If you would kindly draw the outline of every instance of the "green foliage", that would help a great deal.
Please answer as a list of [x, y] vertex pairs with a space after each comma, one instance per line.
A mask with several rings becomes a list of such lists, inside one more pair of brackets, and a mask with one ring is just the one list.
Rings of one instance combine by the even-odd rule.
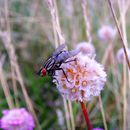
[[[15, 48], [15, 51], [26, 89], [32, 102], [42, 130], [66, 130], [65, 114], [64, 109], [63, 101], [56, 87], [52, 82], [52, 79], [48, 76], [44, 77], [40, 77], [36, 75], [36, 73], [45, 59], [53, 52], [55, 44], [53, 36], [53, 29], [50, 15], [46, 6], [45, 2], [38, 1], [34, 0], [10, 0], [8, 4], [9, 4], [9, 14], [11, 29], [12, 43]], [[107, 64], [109, 65], [105, 68], [107, 72], [107, 82], [104, 90], [101, 94], [106, 118], [109, 130], [114, 130], [116, 129], [121, 130], [122, 126], [122, 111], [118, 109], [117, 99], [120, 99], [119, 104], [122, 109], [122, 90], [120, 87], [122, 84], [122, 65], [116, 65], [118, 66]], [[86, 41], [86, 36], [85, 25], [82, 12], [80, 0], [76, 0], [72, 2], [73, 4], [73, 13], [67, 11], [67, 6], [62, 3], [64, 1], [58, 1], [59, 17], [61, 23], [61, 27], [64, 33], [68, 46], [74, 48], [76, 44], [80, 41]], [[108, 23], [112, 24], [113, 21], [111, 17], [105, 15], [111, 15], [105, 2], [99, 0], [99, 3], [89, 0], [88, 5], [88, 12], [90, 20], [91, 28], [91, 33], [96, 50], [96, 58], [100, 63], [109, 44], [100, 41], [97, 36], [97, 31], [103, 23]], [[86, 104], [89, 108], [89, 114], [92, 121], [92, 125], [95, 127], [103, 127], [103, 121], [98, 99], [96, 98]], [[6, 61], [3, 67], [12, 96], [14, 102], [15, 98], [13, 90], [11, 73], [9, 56], [6, 50], [2, 44], [2, 42], [0, 39], [0, 55], [5, 53], [6, 57]], [[78, 102], [72, 102], [75, 124], [77, 130], [83, 130], [86, 128], [86, 124], [84, 122], [81, 109]], [[2, 115], [2, 109], [8, 109], [8, 107], [3, 90], [0, 83], [0, 118]], [[20, 107], [27, 107], [23, 94], [20, 87], [19, 83], [16, 83], [18, 90], [18, 98]], [[63, 114], [64, 124], [63, 128], [59, 125], [58, 118], [56, 111], [57, 109], [61, 110]], [[114, 53], [120, 47], [119, 42], [119, 38], [112, 42], [114, 43]], [[129, 23], [128, 23], [127, 28], [128, 35], [130, 31]], [[1, 6], [2, 10], [5, 9]], [[130, 40], [130, 37], [127, 38]], [[116, 71], [116, 74], [113, 72]]]

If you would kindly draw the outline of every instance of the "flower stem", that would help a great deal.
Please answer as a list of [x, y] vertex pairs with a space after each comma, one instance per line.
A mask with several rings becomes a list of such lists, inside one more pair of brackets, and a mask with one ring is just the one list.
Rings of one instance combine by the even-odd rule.
[[86, 106], [85, 106], [84, 102], [80, 102], [81, 107], [84, 115], [87, 126], [88, 130], [92, 130], [92, 128], [89, 118]]

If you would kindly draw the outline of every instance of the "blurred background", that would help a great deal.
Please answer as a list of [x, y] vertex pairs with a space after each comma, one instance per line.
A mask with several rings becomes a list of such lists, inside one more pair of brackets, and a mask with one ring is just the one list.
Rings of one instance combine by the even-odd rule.
[[[76, 130], [85, 130], [86, 126], [80, 106], [78, 102], [72, 102], [71, 107], [67, 110], [71, 111], [68, 114], [62, 97], [53, 83], [51, 78], [47, 76], [43, 78], [36, 75], [37, 72], [42, 64], [51, 54], [57, 46], [54, 36], [53, 19], [52, 20], [50, 9], [45, 0], [0, 0], [0, 117], [2, 117], [2, 110], [11, 108], [10, 98], [15, 103], [15, 107], [25, 107], [31, 112], [32, 112], [40, 127], [37, 124], [36, 130], [40, 129], [45, 130], [67, 130], [67, 119], [71, 122], [70, 115], [72, 114], [74, 118], [74, 122], [73, 124]], [[117, 51], [122, 47], [120, 37], [117, 32], [114, 20], [109, 7], [108, 1], [98, 0], [87, 0], [86, 8], [88, 27], [86, 24], [83, 9], [84, 2], [79, 0], [56, 0], [55, 2], [57, 9], [62, 34], [67, 44], [69, 50], [73, 49], [81, 42], [88, 41], [89, 39], [86, 34], [88, 30], [92, 40], [91, 42], [94, 46], [96, 51], [96, 60], [104, 65], [107, 76], [107, 82], [101, 94], [101, 98], [95, 97], [87, 103], [90, 119], [93, 127], [97, 127], [104, 128], [104, 122], [106, 122], [107, 128], [109, 130], [130, 130], [130, 124], [129, 126], [130, 118], [129, 116], [130, 112], [129, 85], [130, 83], [127, 62], [124, 59], [123, 63], [118, 63], [116, 56]], [[112, 3], [127, 47], [130, 40], [129, 34], [130, 32], [130, 8], [129, 10], [130, 0], [112, 0]], [[111, 39], [104, 40], [99, 36], [98, 32], [103, 25], [108, 25], [115, 31], [115, 35]], [[68, 108], [70, 102], [66, 101]], [[123, 57], [118, 58], [123, 60]], [[69, 110], [72, 106], [72, 111]]]

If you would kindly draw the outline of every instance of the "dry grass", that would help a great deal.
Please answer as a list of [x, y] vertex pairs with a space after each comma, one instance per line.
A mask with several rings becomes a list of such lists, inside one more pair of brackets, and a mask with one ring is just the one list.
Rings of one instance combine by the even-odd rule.
[[[32, 113], [35, 118], [37, 125], [36, 129], [38, 130], [42, 129], [51, 130], [55, 129], [72, 130], [76, 129], [81, 130], [85, 129], [85, 124], [82, 119], [80, 107], [76, 102], [71, 103], [70, 101], [62, 100], [57, 90], [52, 83], [50, 78], [47, 77], [43, 79], [35, 76], [35, 71], [38, 69], [42, 59], [46, 59], [53, 50], [52, 48], [56, 48], [60, 44], [66, 42], [69, 48], [74, 48], [77, 43], [83, 41], [88, 41], [94, 43], [96, 50], [96, 59], [104, 64], [107, 74], [107, 82], [103, 92], [102, 90], [100, 101], [96, 97], [90, 102], [87, 103], [89, 111], [90, 118], [94, 127], [101, 127], [107, 130], [126, 130], [130, 129], [129, 121], [130, 121], [129, 115], [130, 111], [129, 109], [130, 103], [130, 81], [129, 70], [130, 64], [127, 49], [129, 46], [130, 39], [128, 34], [130, 33], [130, 12], [129, 8], [130, 4], [129, 0], [117, 0], [119, 1], [111, 0], [106, 1], [98, 0], [100, 1], [82, 0], [68, 0], [54, 1], [50, 0], [40, 1], [31, 0], [27, 1], [23, 0], [22, 1], [14, 0], [6, 1], [8, 0], [1, 0], [0, 3], [0, 66], [0, 97], [1, 101], [0, 106], [0, 117], [3, 109], [11, 109], [15, 107], [27, 107], [30, 112]], [[100, 27], [106, 24], [110, 24], [118, 31], [115, 39], [109, 43], [105, 43], [98, 39], [97, 32]], [[123, 64], [118, 64], [116, 61], [116, 51], [123, 46], [126, 58]], [[56, 112], [57, 108], [63, 112], [66, 123], [64, 121], [62, 128], [58, 122]], [[6, 57], [4, 61], [2, 57]]]

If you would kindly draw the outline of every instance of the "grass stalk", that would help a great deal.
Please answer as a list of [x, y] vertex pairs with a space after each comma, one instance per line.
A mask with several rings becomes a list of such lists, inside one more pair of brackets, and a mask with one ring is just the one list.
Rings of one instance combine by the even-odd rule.
[[124, 59], [123, 66], [123, 130], [126, 130], [126, 120], [127, 106], [127, 99], [126, 95], [127, 89], [127, 80], [126, 82], [127, 79], [126, 74], [127, 76], [126, 63], [125, 65], [125, 61]]
[[19, 107], [18, 96], [18, 90], [16, 84], [15, 75], [15, 71], [13, 65], [11, 65], [11, 70], [12, 74], [11, 72], [12, 76], [12, 82], [14, 94], [15, 100], [15, 104], [17, 108]]
[[73, 114], [72, 105], [71, 101], [68, 101], [69, 110], [70, 112], [70, 116], [72, 128], [72, 130], [75, 130], [75, 125], [74, 118]]
[[121, 30], [119, 26], [118, 20], [115, 13], [111, 0], [108, 0], [108, 4], [112, 13], [113, 18], [115, 22], [117, 29], [118, 32], [121, 40], [123, 42], [121, 42], [123, 47], [126, 59], [128, 66], [129, 70], [130, 69], [130, 65], [129, 58], [127, 52], [126, 45], [125, 47], [125, 42], [122, 35]]
[[3, 70], [3, 67], [2, 67], [4, 63], [4, 56], [2, 56], [0, 60], [0, 77], [1, 85], [5, 95], [7, 103], [9, 107], [9, 109], [10, 109], [14, 108], [14, 104], [10, 93], [9, 87], [5, 78]]
[[[53, 28], [53, 31], [55, 43], [55, 47], [59, 46], [57, 45], [60, 44], [65, 43], [65, 38], [63, 36], [60, 25], [58, 13], [58, 10], [56, 1], [48, 0], [46, 0], [46, 2], [48, 6], [51, 16]], [[66, 121], [67, 125], [67, 129], [70, 130], [71, 130], [71, 124], [69, 123], [71, 122], [73, 127], [75, 127], [73, 122], [73, 118], [71, 118], [71, 121], [68, 120], [70, 119], [69, 117], [73, 117], [72, 115], [73, 113], [70, 114], [68, 108], [70, 108], [71, 103], [68, 104], [65, 98], [63, 96], [63, 100], [65, 112]]]
[[69, 113], [68, 109], [67, 100], [63, 97], [64, 108], [65, 112], [65, 116], [66, 120], [67, 130], [71, 130], [71, 125], [69, 119]]
[[[125, 59], [123, 62], [123, 130], [126, 130], [127, 128], [126, 123], [127, 115], [126, 117], [127, 111], [127, 70], [125, 62]], [[119, 8], [121, 17], [121, 24], [122, 30], [122, 34], [126, 48], [128, 47], [127, 41], [126, 26], [126, 20], [125, 13], [126, 7], [125, 6], [126, 4], [124, 0], [120, 1], [118, 1]]]
[[82, 10], [84, 18], [86, 30], [86, 38], [87, 38], [89, 43], [93, 42], [92, 41], [92, 38], [90, 32], [91, 31], [90, 24], [88, 16], [87, 5], [87, 0], [82, 0], [81, 4], [82, 8]]
[[[15, 67], [12, 61], [13, 60], [10, 60], [11, 64], [11, 70], [12, 78], [12, 82], [14, 94], [15, 101], [16, 107], [20, 106], [18, 104], [18, 92], [16, 84], [15, 75], [15, 71], [14, 67]], [[8, 33], [8, 36], [4, 38], [8, 38], [7, 39], [9, 40], [6, 42], [11, 42], [11, 30], [8, 15], [9, 17], [8, 5], [8, 1], [6, 0], [4, 2], [5, 17], [6, 25], [6, 29]], [[3, 38], [3, 43], [4, 41], [4, 40]]]
[[107, 124], [104, 111], [103, 104], [102, 102], [101, 95], [99, 95], [99, 101], [101, 112], [103, 120], [103, 122], [105, 130], [108, 130]]
[[[15, 53], [15, 50], [12, 44], [11, 43], [11, 33], [9, 16], [9, 12], [8, 9], [9, 11], [8, 2], [9, 1], [5, 0], [4, 4], [5, 6], [5, 20], [7, 24], [6, 23], [7, 31], [7, 35], [5, 36], [8, 36], [4, 38], [6, 38], [5, 40], [7, 41], [3, 41], [3, 43], [8, 53], [10, 60], [11, 64], [12, 62], [11, 67], [13, 67], [15, 72], [13, 73], [16, 73], [17, 78], [21, 86], [22, 91], [25, 98], [26, 103], [30, 111], [33, 115], [39, 130], [41, 130], [36, 114], [33, 108], [33, 106], [29, 97], [25, 88], [24, 83], [20, 70], [19, 65], [18, 65]], [[17, 92], [16, 90], [15, 95]]]
[[[84, 18], [86, 30], [86, 36], [88, 40], [88, 42], [90, 42], [91, 44], [92, 40], [92, 39], [90, 31], [91, 31], [89, 19], [88, 15], [87, 6], [87, 0], [82, 0], [81, 5], [82, 7], [82, 11]], [[103, 119], [103, 123], [105, 128], [105, 130], [107, 130], [107, 125], [105, 116], [103, 107], [102, 102], [101, 96], [99, 96], [99, 102], [102, 115]], [[107, 52], [105, 55], [104, 61], [105, 59], [105, 61], [102, 62], [106, 62], [106, 58], [107, 58], [108, 54]], [[109, 51], [111, 48], [111, 44], [108, 48]]]

